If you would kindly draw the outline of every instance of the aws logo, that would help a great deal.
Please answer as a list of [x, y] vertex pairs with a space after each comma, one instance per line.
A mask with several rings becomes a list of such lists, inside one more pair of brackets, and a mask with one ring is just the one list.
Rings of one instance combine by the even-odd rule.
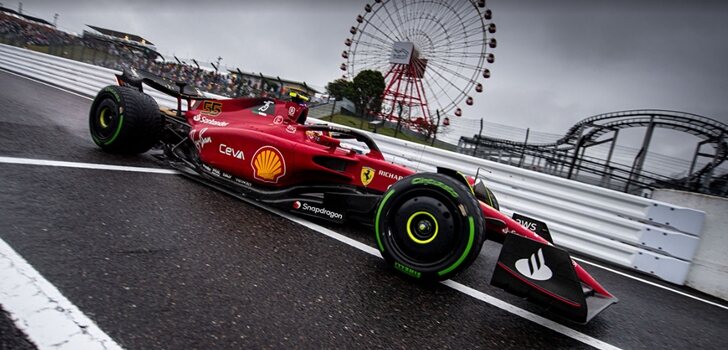
[[254, 178], [266, 182], [277, 183], [279, 179], [285, 175], [286, 171], [286, 167], [284, 158], [279, 150], [271, 146], [263, 146], [256, 151], [251, 162], [251, 167], [253, 168]]
[[362, 167], [361, 173], [360, 176], [361, 181], [364, 186], [368, 186], [372, 181], [375, 175], [375, 172], [373, 168], [367, 167]]

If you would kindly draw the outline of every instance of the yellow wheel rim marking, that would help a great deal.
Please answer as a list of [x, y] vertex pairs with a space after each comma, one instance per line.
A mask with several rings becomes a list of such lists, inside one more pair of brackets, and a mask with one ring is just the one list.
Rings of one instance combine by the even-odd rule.
[[99, 118], [99, 121], [102, 128], [106, 128], [109, 126], [106, 121], [106, 114], [108, 110], [108, 108], [103, 108], [101, 111]]
[[[436, 237], [439, 231], [439, 226], [437, 221], [433, 215], [424, 211], [420, 211], [415, 213], [410, 216], [407, 222], [407, 231], [409, 238], [413, 241], [418, 244], [427, 244], [433, 241]], [[431, 237], [425, 240], [421, 240], [415, 237], [411, 230], [411, 224], [414, 218], [419, 215], [425, 215], [431, 218], [435, 225], [435, 230]]]

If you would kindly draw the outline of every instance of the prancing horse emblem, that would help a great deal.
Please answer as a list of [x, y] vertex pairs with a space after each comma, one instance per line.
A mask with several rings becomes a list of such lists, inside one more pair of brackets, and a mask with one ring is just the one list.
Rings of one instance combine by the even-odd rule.
[[374, 169], [369, 167], [362, 167], [361, 174], [361, 181], [364, 186], [368, 186], [370, 184], [374, 177], [375, 173]]

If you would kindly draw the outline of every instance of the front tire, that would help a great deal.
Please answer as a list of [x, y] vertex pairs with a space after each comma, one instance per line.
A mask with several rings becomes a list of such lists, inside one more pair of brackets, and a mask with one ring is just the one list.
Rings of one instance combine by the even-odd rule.
[[387, 264], [402, 274], [426, 282], [446, 280], [469, 267], [479, 254], [484, 240], [483, 219], [478, 203], [469, 188], [460, 182], [446, 175], [433, 173], [419, 173], [398, 181], [383, 195], [375, 216], [375, 228], [378, 247]]
[[157, 143], [161, 136], [163, 129], [163, 119], [159, 112], [159, 108], [155, 100], [149, 96], [133, 88], [113, 85], [104, 88], [98, 93], [92, 104], [89, 115], [89, 125], [92, 138], [97, 145], [105, 151], [112, 153], [136, 154], [146, 152]]

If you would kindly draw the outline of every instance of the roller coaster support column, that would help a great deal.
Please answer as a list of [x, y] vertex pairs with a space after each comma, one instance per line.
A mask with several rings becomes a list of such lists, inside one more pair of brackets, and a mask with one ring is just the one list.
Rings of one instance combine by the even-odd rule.
[[625, 192], [629, 192], [629, 188], [632, 182], [640, 179], [644, 163], [649, 147], [654, 130], [655, 126], [655, 121], [654, 123], [655, 116], [651, 114], [649, 124], [646, 131], [642, 146], [638, 154], [635, 158], [630, 175], [629, 179], [625, 187]]
[[607, 187], [611, 180], [611, 174], [610, 165], [613, 154], [614, 149], [616, 144], [619, 132], [619, 129], [614, 129], [614, 134], [611, 139], [606, 141], [611, 142], [606, 161], [604, 167], [604, 174], [602, 180], [602, 186]]
[[583, 136], [580, 136], [574, 149], [574, 153], [572, 158], [570, 164], [569, 170], [567, 176], [568, 179], [572, 179], [572, 176], [574, 176], [574, 169], [581, 150], [584, 145], [585, 139]]

